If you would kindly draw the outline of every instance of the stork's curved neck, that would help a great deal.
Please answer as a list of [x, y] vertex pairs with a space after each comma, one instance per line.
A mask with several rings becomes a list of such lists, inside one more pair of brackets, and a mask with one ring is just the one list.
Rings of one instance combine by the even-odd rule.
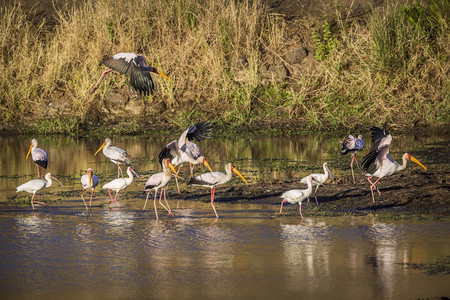
[[51, 187], [52, 183], [51, 175], [46, 175], [45, 178], [47, 182], [45, 186], [46, 188]]
[[397, 167], [397, 171], [399, 171], [403, 170], [407, 167], [408, 157], [407, 159], [408, 155], [406, 152], [402, 157], [402, 165], [399, 165], [398, 169]]
[[312, 191], [312, 177], [308, 177], [307, 182], [307, 187], [308, 185], [307, 190], [308, 191]]
[[134, 178], [133, 173], [128, 169], [127, 168], [127, 173], [129, 177], [125, 179], [125, 182], [129, 185], [131, 184]]
[[327, 167], [328, 166], [324, 164], [323, 167], [324, 172], [325, 176], [325, 180], [327, 180], [329, 176], [329, 172]]

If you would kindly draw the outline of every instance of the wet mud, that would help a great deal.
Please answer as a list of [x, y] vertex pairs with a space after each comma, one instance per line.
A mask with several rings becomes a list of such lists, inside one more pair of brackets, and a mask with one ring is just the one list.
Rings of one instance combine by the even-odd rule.
[[[337, 216], [345, 214], [358, 215], [376, 214], [381, 217], [394, 219], [401, 218], [446, 218], [450, 216], [449, 204], [450, 194], [450, 172], [446, 170], [429, 171], [425, 172], [414, 170], [405, 170], [404, 172], [381, 179], [377, 185], [381, 193], [381, 198], [374, 189], [375, 204], [372, 203], [370, 185], [366, 178], [361, 175], [357, 176], [355, 185], [350, 174], [331, 179], [323, 186], [319, 187], [317, 194], [318, 206], [316, 203], [314, 197], [310, 197], [310, 203], [303, 201], [302, 210], [304, 217], [311, 216]], [[301, 178], [288, 180], [272, 180], [253, 184], [217, 187], [215, 203], [227, 202], [238, 203], [273, 204], [275, 212], [279, 211], [274, 205], [280, 205], [282, 192], [292, 189], [305, 189], [306, 185], [300, 183]], [[209, 201], [210, 197], [208, 188], [181, 193], [178, 197], [186, 200], [197, 201], [195, 200]], [[282, 216], [293, 215], [298, 215], [298, 205], [285, 204]], [[275, 213], [273, 217], [279, 217]]]

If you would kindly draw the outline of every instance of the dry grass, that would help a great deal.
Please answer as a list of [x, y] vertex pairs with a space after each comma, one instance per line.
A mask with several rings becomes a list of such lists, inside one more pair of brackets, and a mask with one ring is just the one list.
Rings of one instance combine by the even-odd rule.
[[435, 24], [438, 30], [431, 36], [406, 19], [401, 7], [388, 6], [367, 16], [366, 25], [336, 15], [329, 20], [332, 25], [323, 44], [333, 38], [333, 45], [325, 45], [326, 57], [314, 67], [291, 79], [289, 83], [261, 85], [260, 67], [264, 61], [285, 63], [281, 57], [287, 46], [295, 42], [288, 39], [286, 24], [281, 16], [269, 13], [260, 1], [235, 1], [213, 0], [207, 1], [163, 0], [88, 0], [71, 9], [57, 9], [57, 24], [49, 30], [44, 21], [37, 20], [15, 6], [0, 9], [0, 118], [3, 124], [14, 124], [21, 115], [35, 113], [39, 116], [45, 115], [45, 105], [52, 101], [66, 100], [71, 104], [71, 117], [83, 122], [92, 109], [96, 109], [112, 88], [125, 94], [130, 93], [125, 76], [109, 76], [93, 96], [87, 92], [105, 68], [99, 64], [103, 57], [119, 52], [134, 52], [144, 54], [150, 64], [172, 77], [174, 82], [156, 78], [158, 89], [156, 95], [143, 100], [148, 117], [159, 112], [151, 108], [161, 102], [171, 115], [172, 122], [184, 126], [192, 118], [201, 119], [209, 118], [224, 124], [234, 122], [239, 125], [270, 119], [283, 119], [290, 118], [307, 120], [310, 128], [352, 128], [358, 125], [389, 123], [404, 126], [418, 124], [437, 126], [449, 123], [449, 80], [448, 19]]

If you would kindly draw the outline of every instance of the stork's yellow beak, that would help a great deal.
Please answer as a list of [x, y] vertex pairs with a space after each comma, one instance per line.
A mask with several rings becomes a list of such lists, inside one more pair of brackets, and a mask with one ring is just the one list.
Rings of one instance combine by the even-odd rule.
[[410, 160], [416, 163], [422, 167], [426, 170], [428, 169], [419, 161], [414, 157], [412, 156], [410, 156]]
[[203, 161], [203, 163], [207, 168], [210, 172], [214, 172], [213, 171], [210, 166], [208, 162], [207, 162], [205, 158]]
[[29, 150], [27, 154], [26, 158], [27, 160], [30, 154], [32, 149], [32, 145], [30, 145]]
[[179, 178], [178, 174], [175, 169], [173, 165], [171, 165], [173, 164], [169, 162], [168, 167], [169, 165], [169, 167], [174, 173], [177, 178]]
[[232, 171], [236, 174], [247, 184], [247, 180], [243, 177], [237, 169], [233, 167]]
[[163, 77], [173, 82], [173, 80], [164, 74], [162, 72], [158, 71], [158, 74]]
[[105, 141], [95, 153], [94, 156], [101, 150], [103, 149], [106, 144], [106, 143]]

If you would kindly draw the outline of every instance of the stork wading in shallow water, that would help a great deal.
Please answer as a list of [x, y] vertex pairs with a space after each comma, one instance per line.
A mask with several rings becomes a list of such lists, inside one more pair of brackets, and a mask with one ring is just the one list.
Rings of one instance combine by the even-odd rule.
[[102, 73], [99, 79], [90, 90], [90, 94], [96, 90], [107, 74], [113, 71], [116, 71], [129, 77], [130, 83], [135, 90], [142, 94], [147, 95], [152, 94], [155, 87], [149, 72], [155, 73], [171, 81], [173, 80], [153, 67], [147, 66], [144, 56], [134, 53], [118, 53], [110, 57], [102, 60], [103, 64], [110, 68]]
[[305, 180], [307, 185], [307, 189], [301, 190], [297, 189], [289, 190], [285, 192], [281, 195], [282, 200], [279, 214], [283, 213], [282, 212], [284, 202], [290, 202], [288, 203], [294, 204], [298, 203], [299, 205], [299, 213], [302, 219], [303, 219], [302, 210], [301, 212], [302, 201], [309, 197], [312, 193], [312, 181], [316, 179], [312, 176], [307, 176], [309, 177], [305, 177]]
[[[334, 177], [329, 168], [327, 163], [325, 162], [323, 166], [324, 173], [314, 173], [302, 178], [301, 183], [307, 184], [308, 177], [312, 179], [312, 186], [316, 186], [315, 190], [314, 191], [314, 195], [316, 202], [317, 206], [318, 205], [318, 201], [316, 195], [318, 189], [320, 185], [324, 186], [323, 185], [328, 179], [329, 178], [334, 178]], [[309, 195], [308, 197], [308, 204], [309, 202]]]
[[126, 151], [118, 147], [112, 146], [111, 145], [112, 142], [110, 138], [106, 138], [103, 143], [100, 147], [95, 153], [94, 155], [96, 155], [99, 151], [103, 149], [103, 154], [108, 158], [115, 164], [117, 164], [118, 170], [118, 179], [120, 176], [120, 174], [123, 174], [120, 164], [124, 164], [128, 166], [132, 165], [131, 164], [131, 161]]
[[37, 203], [42, 205], [47, 206], [46, 204], [42, 202], [34, 201], [34, 199], [36, 192], [45, 188], [51, 187], [52, 183], [52, 178], [59, 182], [61, 184], [51, 173], [47, 173], [44, 178], [46, 179], [34, 179], [27, 182], [17, 187], [17, 192], [24, 191], [33, 194], [31, 201], [32, 208], [34, 211], [34, 203]]
[[[162, 166], [163, 159], [169, 158], [171, 162], [174, 166], [179, 166], [177, 173], [179, 173], [183, 163], [190, 163], [190, 175], [189, 180], [192, 178], [193, 174], [194, 165], [201, 163], [205, 165], [210, 172], [213, 172], [205, 157], [201, 155], [201, 151], [200, 146], [191, 141], [194, 140], [201, 141], [210, 137], [212, 131], [212, 127], [211, 123], [207, 121], [208, 122], [201, 122], [191, 126], [182, 133], [178, 140], [175, 140], [166, 145], [159, 154], [159, 161]], [[178, 193], [180, 193], [177, 177], [175, 177], [177, 186]]]
[[93, 174], [93, 170], [90, 168], [88, 168], [87, 173], [88, 174], [84, 174], [81, 178], [81, 182], [83, 189], [81, 196], [86, 208], [86, 211], [88, 211], [88, 208], [85, 200], [83, 196], [85, 190], [90, 189], [91, 191], [90, 201], [89, 210], [91, 207], [92, 203], [92, 199], [94, 190], [99, 183], [99, 180], [96, 175]]
[[[373, 189], [381, 178], [391, 175], [406, 168], [408, 160], [411, 160], [427, 170], [426, 167], [409, 153], [404, 153], [402, 157], [402, 165], [396, 162], [389, 154], [389, 150], [392, 139], [392, 137], [387, 130], [384, 130], [374, 126], [371, 129], [371, 138], [373, 144], [368, 154], [363, 158], [362, 165], [363, 170], [367, 172], [366, 174], [367, 178], [371, 185], [370, 186], [373, 204], [375, 204]], [[374, 177], [379, 178], [374, 182], [370, 181]], [[377, 187], [378, 195], [381, 196], [381, 193]]]
[[[165, 158], [162, 163], [163, 168], [163, 172], [157, 173], [152, 175], [147, 181], [145, 185], [145, 190], [147, 193], [147, 195], [143, 209], [144, 212], [150, 194], [153, 189], [155, 193], [154, 200], [154, 207], [155, 211], [156, 219], [158, 219], [157, 207], [156, 206], [156, 201], [158, 189], [161, 189], [160, 193], [159, 202], [163, 208], [164, 207], [170, 215], [174, 216], [169, 207], [166, 197], [165, 188], [171, 178], [171, 172], [173, 172], [177, 178], [178, 175], [176, 171], [169, 158]], [[167, 207], [162, 204], [161, 199], [163, 192], [164, 194], [164, 199], [166, 203]]]
[[348, 139], [347, 139], [342, 142], [343, 143], [341, 151], [341, 154], [344, 155], [348, 153], [350, 153], [352, 157], [351, 164], [350, 163], [352, 173], [353, 183], [356, 184], [353, 168], [353, 164], [355, 160], [359, 169], [360, 167], [356, 158], [356, 154], [358, 151], [362, 151], [365, 145], [362, 134], [360, 135], [356, 138], [349, 134]]
[[[41, 178], [41, 175], [43, 176], [44, 171], [47, 167], [48, 163], [48, 155], [46, 151], [42, 149], [37, 147], [38, 143], [36, 139], [32, 139], [30, 147], [26, 157], [27, 160], [30, 154], [31, 153], [33, 161], [35, 162], [37, 169], [38, 174], [37, 178]], [[39, 168], [40, 166], [42, 171], [40, 175]]]
[[[114, 200], [116, 202], [118, 207], [120, 207], [120, 205], [117, 199], [119, 191], [122, 190], [126, 189], [133, 181], [133, 172], [137, 177], [141, 177], [130, 167], [128, 167], [127, 170], [128, 178], [118, 178], [103, 185], [102, 189], [107, 189], [111, 199], [110, 204], [112, 204]], [[110, 190], [116, 191], [116, 193], [114, 199], [113, 198], [111, 194]]]
[[214, 205], [214, 197], [216, 186], [223, 184], [229, 181], [232, 177], [232, 171], [236, 174], [246, 183], [248, 182], [230, 162], [225, 167], [226, 174], [219, 172], [210, 172], [201, 174], [190, 179], [187, 185], [200, 186], [207, 187], [211, 189], [211, 205], [214, 211], [217, 219], [219, 218]]

